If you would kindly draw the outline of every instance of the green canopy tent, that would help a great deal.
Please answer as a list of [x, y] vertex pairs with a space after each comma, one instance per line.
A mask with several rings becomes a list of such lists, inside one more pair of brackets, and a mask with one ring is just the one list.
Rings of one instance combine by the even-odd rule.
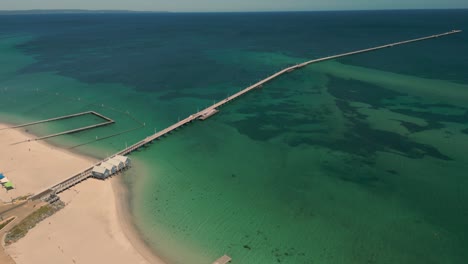
[[10, 182], [8, 182], [4, 184], [4, 187], [9, 190], [9, 189], [13, 189], [14, 187], [12, 183]]

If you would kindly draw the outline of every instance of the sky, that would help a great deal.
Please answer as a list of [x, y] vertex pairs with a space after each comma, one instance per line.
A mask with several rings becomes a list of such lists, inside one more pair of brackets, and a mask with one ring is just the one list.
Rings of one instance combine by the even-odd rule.
[[93, 9], [151, 11], [195, 12], [202, 11], [214, 12], [219, 11], [302, 11], [325, 10], [355, 10], [378, 9], [428, 9], [451, 8], [468, 8], [468, 0], [0, 0], [0, 10], [18, 10], [41, 9]]

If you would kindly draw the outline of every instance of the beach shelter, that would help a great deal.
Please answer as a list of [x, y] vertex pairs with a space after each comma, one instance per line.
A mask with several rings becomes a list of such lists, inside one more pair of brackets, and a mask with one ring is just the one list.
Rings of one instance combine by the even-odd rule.
[[101, 166], [109, 170], [110, 175], [115, 174], [117, 171], [117, 167], [114, 165], [110, 163], [106, 162], [102, 162], [100, 166]]
[[105, 162], [107, 162], [116, 166], [118, 171], [122, 170], [124, 167], [124, 163], [121, 161], [115, 158], [112, 158]]
[[8, 189], [9, 191], [9, 189], [13, 189], [14, 187], [12, 183], [10, 182], [8, 182], [4, 184], [4, 187]]
[[0, 179], [3, 179], [5, 177], [3, 173], [0, 173]]
[[130, 165], [130, 159], [127, 157], [126, 156], [116, 155], [114, 158], [121, 161], [122, 162], [123, 162], [125, 167], [126, 167]]
[[92, 171], [92, 175], [96, 178], [103, 179], [108, 178], [110, 173], [109, 170], [104, 167], [100, 166], [95, 166]]
[[0, 183], [3, 184], [5, 184], [10, 181], [9, 180], [7, 177], [2, 177], [4, 178], [0, 179]]

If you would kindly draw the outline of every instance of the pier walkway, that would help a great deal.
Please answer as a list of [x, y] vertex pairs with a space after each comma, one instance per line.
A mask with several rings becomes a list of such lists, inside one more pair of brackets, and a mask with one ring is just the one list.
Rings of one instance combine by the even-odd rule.
[[218, 259], [214, 262], [212, 263], [215, 264], [227, 264], [227, 263], [231, 262], [232, 258], [231, 257], [227, 255], [224, 255]]
[[[257, 88], [261, 88], [263, 85], [280, 76], [311, 64], [344, 57], [364, 53], [370, 52], [386, 48], [437, 38], [459, 33], [463, 31], [459, 30], [453, 30], [448, 32], [409, 40], [392, 43], [375, 47], [326, 57], [307, 61], [303, 63], [288, 67], [252, 85], [198, 112], [193, 114], [162, 130], [130, 146], [106, 159], [106, 160], [116, 155], [127, 155], [152, 142], [191, 122], [198, 119], [203, 120], [218, 112], [218, 108], [244, 95]], [[54, 186], [43, 192], [44, 194], [52, 192], [55, 194], [60, 192], [86, 179], [91, 176], [91, 171], [93, 167], [90, 167], [81, 172]], [[36, 198], [40, 196], [40, 194], [35, 196]]]

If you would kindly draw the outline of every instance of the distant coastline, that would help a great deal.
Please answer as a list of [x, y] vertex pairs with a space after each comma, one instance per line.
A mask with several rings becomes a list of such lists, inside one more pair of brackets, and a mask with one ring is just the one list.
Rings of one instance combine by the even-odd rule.
[[54, 10], [42, 9], [34, 9], [30, 10], [0, 10], [0, 15], [7, 15], [30, 14], [85, 14], [90, 13], [90, 14], [94, 13], [101, 14], [110, 13], [108, 14], [117, 13], [170, 13], [167, 11], [142, 11], [120, 10], [96, 10], [74, 9], [58, 9]]
[[468, 8], [446, 8], [424, 9], [415, 8], [413, 9], [360, 9], [338, 10], [289, 10], [285, 11], [273, 10], [260, 10], [230, 11], [203, 11], [189, 12], [179, 11], [175, 12], [169, 11], [160, 11], [126, 10], [99, 10], [77, 9], [41, 9], [19, 10], [0, 10], [0, 15], [10, 15], [33, 14], [148, 14], [171, 13], [297, 13], [320, 12], [383, 12], [406, 11], [425, 11], [438, 10], [457, 11], [461, 11], [468, 10]]

